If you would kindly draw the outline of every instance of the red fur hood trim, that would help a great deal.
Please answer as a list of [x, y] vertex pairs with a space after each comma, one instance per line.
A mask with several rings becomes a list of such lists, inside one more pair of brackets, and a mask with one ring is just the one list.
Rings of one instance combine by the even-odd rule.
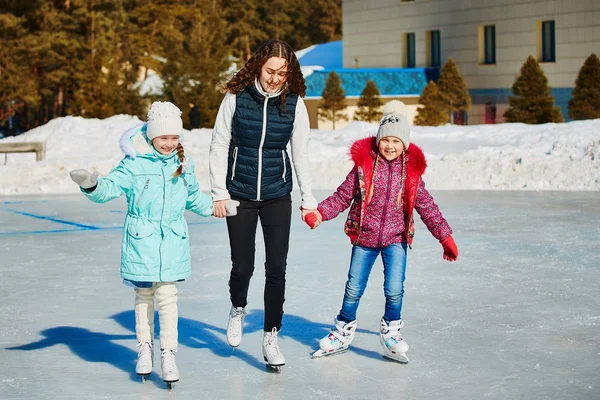
[[[366, 138], [357, 140], [352, 145], [350, 151], [350, 155], [353, 162], [358, 166], [364, 166], [369, 160], [373, 160], [378, 151], [376, 144], [376, 137], [368, 137]], [[411, 142], [407, 150], [407, 154], [409, 155], [408, 162], [408, 167], [420, 176], [424, 174], [427, 165], [423, 150]]]

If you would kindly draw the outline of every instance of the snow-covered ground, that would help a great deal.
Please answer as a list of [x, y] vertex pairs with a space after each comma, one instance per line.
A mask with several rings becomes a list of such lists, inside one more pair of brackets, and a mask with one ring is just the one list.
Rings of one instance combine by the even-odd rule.
[[[409, 252], [403, 312], [405, 341], [410, 345], [408, 365], [401, 365], [382, 359], [377, 328], [384, 308], [382, 264], [377, 261], [358, 312], [358, 331], [350, 352], [314, 361], [308, 354], [318, 348], [318, 339], [326, 334], [341, 304], [351, 247], [343, 231], [343, 216], [310, 231], [294, 214], [288, 263], [286, 302], [280, 344], [288, 363], [280, 375], [266, 372], [261, 352], [264, 269], [264, 248], [260, 239], [257, 244], [256, 271], [251, 282], [244, 340], [236, 351], [226, 344], [225, 331], [229, 307], [228, 282], [230, 263], [225, 221], [188, 214], [192, 250], [193, 276], [181, 284], [178, 366], [182, 377], [170, 394], [165, 388], [157, 361], [150, 381], [142, 384], [133, 371], [136, 357], [132, 289], [122, 284], [119, 277], [120, 247], [125, 206], [124, 198], [99, 206], [80, 195], [4, 196], [0, 205], [0, 399], [160, 399], [297, 400], [314, 399], [507, 400], [597, 400], [600, 387], [600, 197], [598, 192], [568, 192], [434, 191], [435, 200], [454, 229], [460, 260], [451, 264], [442, 259], [442, 248], [418, 220], [414, 247]], [[329, 192], [317, 191], [320, 200]]]
[[[411, 140], [425, 151], [429, 166], [424, 177], [427, 187], [436, 190], [539, 190], [599, 191], [600, 187], [600, 120], [595, 120], [543, 125], [508, 124], [467, 126], [413, 127]], [[106, 175], [123, 156], [119, 146], [119, 137], [124, 131], [140, 122], [136, 117], [118, 115], [104, 120], [69, 117], [55, 119], [20, 136], [2, 139], [0, 143], [16, 141], [45, 141], [47, 150], [46, 160], [35, 163], [35, 153], [0, 155], [0, 195], [48, 193], [76, 193], [78, 189], [69, 178], [68, 171], [77, 168], [95, 169]], [[378, 125], [355, 122], [342, 130], [332, 131], [313, 130], [311, 134], [310, 151], [314, 189], [332, 190], [339, 185], [351, 167], [348, 156], [348, 149], [353, 140], [375, 134]], [[202, 188], [209, 191], [208, 172], [208, 157], [211, 129], [199, 129], [185, 133], [185, 151], [195, 159], [197, 175]]]

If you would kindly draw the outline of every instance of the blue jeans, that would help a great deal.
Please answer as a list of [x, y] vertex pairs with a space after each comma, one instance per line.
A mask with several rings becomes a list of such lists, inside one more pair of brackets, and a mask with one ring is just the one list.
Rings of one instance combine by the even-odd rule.
[[358, 246], [353, 246], [350, 267], [342, 307], [338, 319], [347, 322], [356, 320], [356, 314], [360, 299], [365, 291], [370, 273], [377, 257], [381, 253], [384, 269], [384, 294], [386, 299], [385, 306], [384, 321], [389, 322], [401, 319], [401, 314], [407, 255], [407, 243], [396, 243], [383, 248], [370, 248]]

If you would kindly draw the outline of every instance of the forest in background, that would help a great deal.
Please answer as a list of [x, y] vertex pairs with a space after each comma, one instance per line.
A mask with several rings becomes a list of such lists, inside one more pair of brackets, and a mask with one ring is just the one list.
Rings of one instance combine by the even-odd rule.
[[[43, 124], [56, 117], [75, 115], [91, 118], [104, 118], [117, 114], [131, 114], [144, 118], [148, 104], [155, 100], [169, 100], [183, 110], [184, 123], [188, 124], [188, 104], [193, 103], [198, 108], [200, 126], [209, 127], [213, 124], [222, 96], [216, 89], [216, 85], [241, 66], [262, 41], [272, 38], [284, 40], [297, 50], [316, 44], [341, 39], [341, 0], [315, 0], [307, 1], [273, 0], [0, 0], [0, 127], [6, 128], [10, 118], [11, 130], [25, 131]], [[140, 84], [147, 77], [148, 71], [156, 71], [163, 83], [162, 94], [140, 94]]]

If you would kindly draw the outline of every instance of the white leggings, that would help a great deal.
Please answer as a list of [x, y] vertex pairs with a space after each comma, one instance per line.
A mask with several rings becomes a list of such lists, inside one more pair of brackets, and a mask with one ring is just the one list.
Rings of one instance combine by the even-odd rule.
[[136, 338], [140, 343], [153, 341], [154, 333], [154, 298], [156, 301], [159, 315], [160, 333], [160, 344], [162, 349], [176, 350], [178, 346], [178, 310], [177, 306], [178, 292], [175, 282], [158, 282], [153, 284], [151, 288], [135, 288], [135, 308], [136, 330]]

